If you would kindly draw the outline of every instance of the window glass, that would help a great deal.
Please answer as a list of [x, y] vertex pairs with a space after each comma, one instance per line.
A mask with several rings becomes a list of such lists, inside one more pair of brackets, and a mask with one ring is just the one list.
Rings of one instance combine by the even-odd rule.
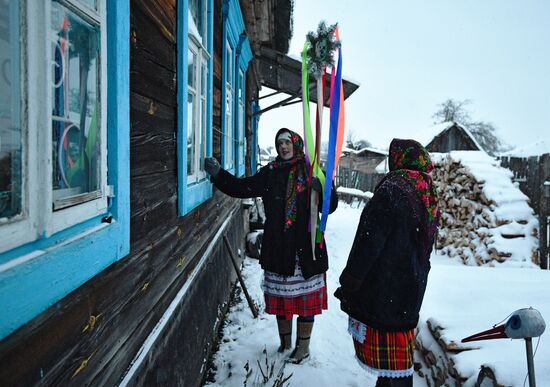
[[226, 121], [225, 136], [226, 144], [225, 142], [226, 156], [226, 168], [233, 168], [233, 132], [234, 128], [233, 111], [233, 100], [234, 96], [233, 83], [233, 73], [232, 60], [233, 58], [232, 49], [228, 42], [226, 44], [227, 49], [226, 52], [226, 92], [225, 109]]
[[21, 98], [20, 91], [20, 61], [21, 51], [20, 47], [19, 12], [20, 2], [16, 1], [0, 0], [0, 222], [21, 213], [22, 209], [22, 151], [20, 105]]
[[62, 208], [101, 196], [100, 187], [100, 165], [101, 161], [100, 146], [100, 105], [99, 84], [100, 32], [99, 27], [88, 23], [78, 15], [57, 2], [52, 2], [52, 13], [50, 34], [52, 43], [52, 126], [52, 156], [53, 172], [52, 176], [54, 209]]
[[195, 98], [194, 93], [188, 91], [187, 114], [187, 128], [188, 126], [187, 135], [187, 175], [193, 175], [195, 171], [195, 113], [194, 115], [195, 107]]
[[207, 88], [208, 70], [207, 61], [204, 59], [202, 67], [201, 95], [201, 139], [200, 152], [204, 157], [200, 157], [200, 169], [204, 171], [204, 158], [206, 156], [207, 146], [207, 134], [206, 130], [207, 126]]
[[189, 25], [188, 29], [189, 33], [196, 37], [198, 41], [205, 45], [206, 45], [205, 38], [206, 37], [205, 30], [206, 23], [204, 18], [207, 14], [203, 8], [202, 1], [198, 0], [189, 0], [188, 17], [188, 21]]
[[95, 0], [79, 0], [79, 2], [87, 6], [92, 9], [97, 9], [97, 1]]

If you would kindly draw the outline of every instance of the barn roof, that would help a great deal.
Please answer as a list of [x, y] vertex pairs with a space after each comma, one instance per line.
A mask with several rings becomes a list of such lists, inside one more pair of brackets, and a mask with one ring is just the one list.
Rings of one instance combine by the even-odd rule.
[[469, 144], [472, 150], [479, 150], [484, 151], [484, 149], [479, 143], [470, 131], [463, 126], [458, 123], [454, 122], [446, 122], [432, 126], [432, 131], [428, 131], [428, 133], [437, 133], [428, 141], [422, 141], [422, 138], [417, 140], [426, 146], [429, 150], [431, 146], [446, 136], [450, 135], [450, 132], [454, 130], [458, 131], [470, 144]]

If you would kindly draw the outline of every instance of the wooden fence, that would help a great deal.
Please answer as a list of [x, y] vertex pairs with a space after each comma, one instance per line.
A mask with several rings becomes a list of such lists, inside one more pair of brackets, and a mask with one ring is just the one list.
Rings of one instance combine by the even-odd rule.
[[364, 191], [374, 192], [374, 189], [378, 183], [384, 176], [384, 174], [376, 173], [366, 173], [348, 168], [338, 167], [338, 173], [335, 177], [335, 183], [336, 187], [342, 187], [358, 189]]
[[539, 255], [541, 268], [546, 269], [550, 269], [550, 247], [549, 243], [550, 235], [550, 152], [539, 156], [535, 156], [526, 158], [516, 157], [500, 157], [501, 166], [509, 169], [513, 172], [514, 176], [513, 180], [519, 183], [519, 187], [522, 192], [529, 197], [531, 206], [538, 217], [540, 226], [539, 231]]

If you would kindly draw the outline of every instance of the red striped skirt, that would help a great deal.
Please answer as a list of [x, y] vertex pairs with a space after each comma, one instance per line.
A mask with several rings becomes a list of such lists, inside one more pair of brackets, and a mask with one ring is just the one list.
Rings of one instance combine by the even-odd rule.
[[327, 289], [325, 284], [322, 288], [307, 294], [290, 297], [286, 297], [271, 295], [264, 292], [265, 306], [266, 313], [279, 316], [284, 316], [288, 319], [295, 315], [306, 317], [321, 314], [323, 310], [327, 310]]
[[402, 332], [385, 332], [366, 326], [365, 336], [363, 342], [358, 341], [356, 337], [353, 339], [356, 355], [359, 361], [371, 369], [383, 372], [378, 372], [379, 376], [392, 377], [407, 376], [408, 372], [412, 374], [413, 362], [414, 338], [414, 329]]

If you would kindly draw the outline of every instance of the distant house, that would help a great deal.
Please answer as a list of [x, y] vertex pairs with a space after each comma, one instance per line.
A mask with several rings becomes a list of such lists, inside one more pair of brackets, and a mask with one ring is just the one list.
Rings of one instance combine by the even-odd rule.
[[375, 173], [376, 167], [387, 158], [387, 152], [379, 149], [367, 147], [359, 150], [356, 150], [347, 148], [343, 149], [339, 164], [340, 168], [347, 168], [357, 170], [364, 173]]
[[471, 150], [473, 151], [484, 150], [474, 137], [466, 128], [455, 122], [446, 122], [433, 127], [438, 130], [438, 134], [425, 144], [426, 149], [431, 152], [446, 153], [455, 150]]
[[260, 148], [259, 155], [259, 166], [264, 166], [275, 159], [277, 155], [276, 150], [273, 146], [270, 146], [266, 148]]
[[387, 159], [387, 152], [377, 149], [368, 147], [358, 150], [346, 148], [342, 151], [339, 163], [336, 184], [338, 186], [358, 189], [364, 191], [373, 191], [382, 174], [376, 169], [379, 165], [385, 163]]

